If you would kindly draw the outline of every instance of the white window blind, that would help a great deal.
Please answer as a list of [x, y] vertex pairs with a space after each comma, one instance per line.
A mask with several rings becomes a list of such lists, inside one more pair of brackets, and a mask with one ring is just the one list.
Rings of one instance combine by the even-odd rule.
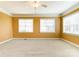
[[79, 34], [79, 12], [77, 12], [73, 14], [65, 17], [63, 19], [63, 32], [66, 33], [75, 34]]
[[40, 32], [55, 32], [55, 19], [40, 19]]
[[33, 19], [19, 19], [19, 32], [33, 32]]

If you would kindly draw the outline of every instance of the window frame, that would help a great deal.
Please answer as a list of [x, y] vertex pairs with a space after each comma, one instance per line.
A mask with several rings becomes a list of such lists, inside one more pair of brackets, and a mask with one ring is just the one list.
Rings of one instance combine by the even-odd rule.
[[[18, 32], [21, 33], [33, 33], [34, 31], [34, 22], [33, 18], [19, 18], [18, 21]], [[24, 20], [28, 20], [28, 19], [33, 21], [32, 25], [33, 23], [32, 27], [33, 25], [33, 31], [31, 32], [20, 32], [19, 29], [19, 20], [22, 20], [20, 19]]]
[[54, 31], [50, 32], [41, 32], [40, 27], [41, 29], [41, 26], [40, 24], [39, 26], [39, 32], [42, 33], [55, 33], [56, 31], [56, 19], [54, 18], [40, 18], [40, 21], [39, 21], [41, 25], [41, 23], [41, 20], [54, 20], [54, 28], [55, 26]]
[[[65, 17], [70, 17], [71, 16], [72, 19], [74, 20], [72, 17], [74, 16], [74, 18], [76, 17], [78, 18], [77, 16], [78, 16], [79, 13], [79, 11], [77, 11], [69, 15], [65, 16], [65, 17], [63, 17], [63, 33], [65, 33], [65, 34], [76, 35], [77, 36], [78, 35], [79, 36], [79, 33], [73, 32], [71, 31], [69, 32], [69, 31], [66, 32], [64, 29], [64, 19]], [[75, 28], [75, 26], [73, 28], [75, 28], [75, 30], [74, 31], [79, 30]], [[72, 24], [72, 25], [77, 25], [77, 24]], [[75, 20], [76, 21], [77, 19]], [[77, 15], [77, 16], [76, 16]], [[79, 24], [78, 25], [79, 25]]]

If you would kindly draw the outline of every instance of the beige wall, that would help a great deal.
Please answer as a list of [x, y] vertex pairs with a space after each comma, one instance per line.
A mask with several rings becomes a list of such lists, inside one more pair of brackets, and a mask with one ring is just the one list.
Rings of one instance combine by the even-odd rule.
[[12, 38], [12, 18], [9, 16], [1, 12], [0, 13], [0, 42], [4, 41], [10, 38]]
[[[39, 32], [40, 28], [40, 17], [35, 17], [33, 18], [34, 20], [34, 32], [32, 33], [19, 33], [18, 30], [18, 20], [20, 17], [14, 17], [13, 18], [13, 37], [16, 38], [59, 38], [60, 36], [60, 20], [58, 16], [56, 19], [56, 32], [54, 33], [41, 33]], [[33, 17], [21, 17], [22, 18], [31, 18]], [[45, 16], [44, 18], [46, 18]]]

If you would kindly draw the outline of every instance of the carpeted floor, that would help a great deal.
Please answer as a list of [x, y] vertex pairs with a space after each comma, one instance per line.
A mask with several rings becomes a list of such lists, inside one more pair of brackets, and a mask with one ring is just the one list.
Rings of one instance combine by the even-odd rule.
[[45, 39], [47, 40], [43, 39], [40, 39], [36, 40], [38, 39], [24, 40], [18, 39], [16, 40], [12, 40], [3, 44], [0, 45], [0, 57], [78, 57], [79, 55], [79, 48], [75, 47], [74, 46], [67, 43], [62, 40], [54, 39], [56, 40], [52, 39], [54, 40], [50, 39], [52, 40], [48, 39], [49, 40]]

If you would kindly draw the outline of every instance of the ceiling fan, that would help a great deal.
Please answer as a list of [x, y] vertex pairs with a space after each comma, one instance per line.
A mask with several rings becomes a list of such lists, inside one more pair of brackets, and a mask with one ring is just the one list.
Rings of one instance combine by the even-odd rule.
[[47, 8], [47, 5], [45, 4], [40, 3], [40, 1], [31, 1], [30, 5], [34, 8], [42, 7]]
[[47, 8], [48, 6], [47, 5], [42, 3], [39, 1], [29, 1], [31, 2], [27, 2], [27, 6], [34, 8], [34, 11], [33, 16], [37, 16], [37, 9], [40, 7]]

